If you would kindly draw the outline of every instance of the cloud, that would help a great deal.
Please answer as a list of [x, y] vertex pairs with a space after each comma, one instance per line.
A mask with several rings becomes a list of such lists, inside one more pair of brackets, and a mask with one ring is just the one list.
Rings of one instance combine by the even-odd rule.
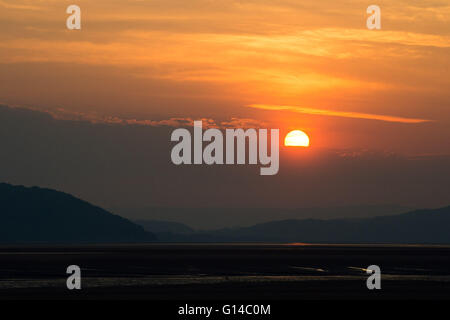
[[11, 106], [0, 103], [0, 106], [16, 109], [25, 109], [48, 114], [55, 120], [78, 121], [84, 121], [95, 124], [131, 125], [149, 126], [156, 127], [164, 126], [175, 127], [192, 127], [195, 121], [202, 121], [203, 125], [203, 128], [217, 128], [221, 129], [232, 128], [256, 128], [267, 127], [267, 124], [259, 120], [247, 118], [238, 118], [234, 117], [229, 120], [219, 121], [209, 118], [174, 117], [160, 120], [140, 119], [127, 119], [115, 116], [103, 116], [93, 113], [78, 112], [67, 110], [63, 108], [49, 109], [42, 109], [33, 107]]
[[323, 41], [332, 40], [355, 41], [361, 41], [379, 43], [385, 43], [398, 44], [412, 46], [421, 46], [445, 48], [450, 47], [450, 37], [445, 35], [437, 35], [413, 32], [395, 31], [372, 32], [371, 30], [342, 28], [321, 28], [314, 30], [308, 30], [301, 33], [302, 36], [311, 39], [320, 39]]
[[361, 119], [377, 120], [390, 122], [407, 123], [412, 123], [410, 124], [428, 122], [433, 121], [428, 119], [410, 118], [400, 117], [385, 115], [370, 114], [366, 113], [353, 112], [349, 112], [329, 110], [310, 108], [295, 106], [266, 105], [260, 104], [253, 104], [248, 106], [248, 107], [266, 110], [284, 111], [288, 111], [307, 114], [318, 115], [331, 116], [352, 118]]
[[392, 151], [386, 150], [370, 150], [366, 148], [362, 149], [354, 149], [340, 150], [336, 151], [337, 156], [341, 158], [350, 159], [400, 159], [401, 155]]
[[20, 4], [13, 4], [5, 2], [0, 0], [0, 6], [8, 9], [27, 10], [39, 11], [43, 9], [42, 8], [37, 6], [32, 5]]
[[262, 127], [266, 128], [269, 126], [264, 122], [262, 122], [258, 120], [245, 118], [237, 118], [233, 117], [230, 121], [222, 121], [221, 123], [221, 127], [226, 128], [242, 128], [246, 129], [251, 128], [262, 128]]
[[204, 128], [213, 127], [218, 127], [215, 120], [208, 118], [194, 119], [189, 117], [174, 117], [167, 119], [160, 120], [138, 119], [127, 119], [114, 116], [103, 116], [92, 113], [76, 112], [67, 110], [62, 108], [43, 110], [37, 108], [27, 107], [26, 109], [47, 113], [55, 119], [58, 120], [86, 121], [92, 123], [97, 123], [121, 125], [132, 125], [151, 126], [156, 127], [160, 126], [181, 127], [193, 126], [194, 120], [202, 120]]

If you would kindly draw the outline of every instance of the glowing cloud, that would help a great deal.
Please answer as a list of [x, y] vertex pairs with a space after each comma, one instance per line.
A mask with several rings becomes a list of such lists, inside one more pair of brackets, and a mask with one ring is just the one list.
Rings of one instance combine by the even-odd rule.
[[365, 119], [385, 121], [389, 122], [410, 123], [420, 123], [432, 121], [432, 120], [413, 118], [398, 117], [394, 116], [363, 113], [328, 110], [293, 106], [268, 105], [258, 104], [253, 104], [248, 106], [248, 107], [267, 110], [276, 110], [280, 111], [284, 110], [294, 112], [307, 114], [328, 116], [345, 117], [350, 118]]

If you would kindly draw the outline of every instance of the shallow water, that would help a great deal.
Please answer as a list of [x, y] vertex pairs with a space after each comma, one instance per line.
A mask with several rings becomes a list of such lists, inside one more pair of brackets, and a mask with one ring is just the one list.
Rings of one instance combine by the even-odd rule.
[[31, 298], [35, 294], [40, 297], [66, 291], [66, 267], [73, 264], [80, 266], [82, 274], [82, 288], [95, 295], [98, 291], [105, 297], [117, 295], [130, 298], [139, 292], [139, 297], [172, 297], [182, 293], [189, 297], [221, 295], [235, 297], [234, 289], [243, 294], [247, 291], [254, 297], [261, 295], [260, 287], [268, 288], [278, 297], [293, 298], [300, 296], [315, 297], [325, 294], [333, 296], [334, 287], [337, 297], [350, 296], [358, 291], [366, 292], [365, 282], [368, 276], [365, 269], [372, 264], [380, 266], [382, 274], [383, 290], [399, 297], [435, 293], [438, 298], [450, 298], [450, 246], [368, 245], [245, 244], [122, 244], [117, 245], [49, 246], [0, 246], [0, 297], [20, 297], [24, 294]]

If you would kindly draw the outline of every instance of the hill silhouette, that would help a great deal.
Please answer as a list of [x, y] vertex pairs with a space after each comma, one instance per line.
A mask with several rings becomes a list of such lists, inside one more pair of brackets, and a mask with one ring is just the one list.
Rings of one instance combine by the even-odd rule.
[[211, 231], [200, 231], [190, 234], [184, 234], [166, 233], [159, 238], [165, 241], [219, 242], [295, 242], [318, 243], [387, 243], [410, 244], [450, 244], [450, 206], [441, 208], [417, 210], [398, 215], [356, 219], [335, 219], [329, 220], [311, 219], [297, 220], [293, 219], [257, 224], [251, 227], [222, 229]]
[[87, 242], [97, 243], [102, 242], [145, 242], [155, 240], [155, 236], [141, 227], [122, 217], [115, 215], [65, 193], [49, 189], [34, 187], [15, 186], [0, 182], [0, 243], [68, 242], [72, 243]]
[[169, 221], [155, 220], [148, 220], [142, 219], [140, 220], [134, 220], [135, 223], [142, 226], [145, 230], [151, 232], [155, 234], [160, 233], [173, 233], [186, 234], [193, 233], [195, 230], [186, 225], [182, 223]]
[[294, 219], [275, 221], [257, 224], [249, 227], [231, 228], [203, 231], [196, 231], [180, 223], [161, 221], [136, 221], [140, 226], [126, 219], [65, 193], [45, 188], [16, 186], [0, 182], [0, 243], [64, 243], [147, 242], [156, 240], [155, 233], [160, 241], [175, 242], [297, 242], [320, 243], [421, 243], [450, 244], [450, 206], [437, 209], [423, 209], [397, 215], [355, 219], [332, 219], [328, 220], [312, 219], [298, 220]]

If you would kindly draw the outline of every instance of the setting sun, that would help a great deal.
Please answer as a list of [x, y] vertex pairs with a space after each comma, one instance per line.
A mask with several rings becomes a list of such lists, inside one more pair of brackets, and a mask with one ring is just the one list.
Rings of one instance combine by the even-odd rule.
[[309, 138], [307, 134], [300, 130], [293, 130], [286, 135], [284, 144], [286, 145], [284, 146], [291, 146], [308, 147], [309, 145]]

